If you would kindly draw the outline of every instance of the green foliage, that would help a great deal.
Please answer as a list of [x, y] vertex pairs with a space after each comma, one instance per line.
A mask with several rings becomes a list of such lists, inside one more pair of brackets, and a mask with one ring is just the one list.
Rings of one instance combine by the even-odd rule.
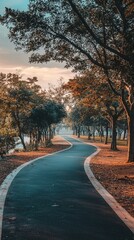
[[[26, 146], [23, 135], [26, 134], [30, 137], [30, 142], [32, 146], [37, 150], [39, 143], [45, 141], [47, 137], [50, 142], [53, 134], [50, 134], [50, 130], [53, 124], [59, 123], [66, 115], [66, 113], [63, 105], [47, 98], [46, 99], [46, 94], [37, 83], [37, 78], [29, 78], [26, 80], [15, 74], [9, 74], [5, 75], [1, 73], [0, 77], [1, 77], [0, 85], [1, 97], [0, 106], [1, 106], [0, 110], [1, 112], [0, 125], [1, 147], [5, 146], [5, 140], [7, 145], [8, 141], [9, 143], [9, 138], [13, 140], [15, 136], [19, 136], [21, 140], [24, 150], [26, 150]], [[48, 136], [43, 138], [43, 134]], [[2, 90], [4, 85], [4, 91]], [[49, 128], [49, 133], [47, 132]]]

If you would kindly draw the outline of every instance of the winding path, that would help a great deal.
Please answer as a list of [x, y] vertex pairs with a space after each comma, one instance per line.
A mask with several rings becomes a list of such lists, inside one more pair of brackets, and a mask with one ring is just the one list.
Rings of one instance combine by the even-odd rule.
[[23, 168], [17, 175], [10, 186], [7, 196], [4, 210], [2, 234], [2, 240], [81, 240], [132, 240], [133, 238], [132, 233], [118, 217], [97, 192], [89, 181], [85, 173], [83, 165], [86, 157], [87, 157], [97, 150], [93, 147], [68, 137], [64, 138], [72, 143], [72, 147], [68, 150], [51, 155], [41, 159]]

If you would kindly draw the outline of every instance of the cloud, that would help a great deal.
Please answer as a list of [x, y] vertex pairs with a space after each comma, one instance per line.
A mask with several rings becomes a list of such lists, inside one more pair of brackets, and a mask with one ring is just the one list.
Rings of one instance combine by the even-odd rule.
[[26, 77], [24, 78], [36, 76], [38, 79], [38, 84], [42, 86], [42, 88], [48, 88], [49, 84], [56, 85], [59, 79], [62, 78], [66, 83], [71, 77], [72, 79], [74, 75], [75, 74], [71, 72], [71, 70], [66, 69], [62, 68], [52, 67], [51, 68], [45, 67], [33, 67], [35, 66], [27, 67], [18, 66], [16, 67], [10, 67], [0, 68], [0, 72], [7, 73], [16, 73], [20, 75], [22, 75], [22, 77]]
[[[29, 61], [29, 54], [27, 54], [22, 51], [15, 52], [15, 46], [8, 38], [8, 31], [6, 27], [4, 26], [0, 26], [0, 55], [1, 53], [0, 62], [0, 72], [7, 73], [16, 73], [22, 75], [26, 77], [30, 77], [37, 76], [39, 83], [43, 88], [47, 88], [49, 83], [56, 85], [57, 81], [61, 78], [62, 78], [66, 81], [74, 76], [74, 74], [70, 71], [72, 70], [66, 69], [64, 67], [65, 63], [58, 63], [54, 61], [51, 62], [47, 64], [30, 64]], [[0, 14], [4, 14], [4, 8], [7, 7], [16, 9], [25, 10], [29, 1], [27, 0], [0, 0], [1, 1]]]
[[9, 49], [8, 47], [6, 48], [1, 48], [0, 51], [1, 56], [0, 61], [0, 66], [4, 68], [5, 67], [13, 67], [13, 68], [17, 66], [30, 66], [29, 62], [28, 64], [29, 59], [28, 61], [28, 56], [25, 54], [21, 52], [15, 52], [15, 50]]
[[47, 88], [49, 83], [56, 85], [57, 79], [58, 81], [61, 77], [62, 78], [66, 81], [70, 78], [72, 78], [73, 74], [68, 68], [68, 70], [64, 68], [65, 63], [60, 63], [53, 61], [46, 64], [47, 63], [39, 64], [30, 64], [29, 61], [29, 55], [21, 51], [16, 52], [14, 48], [14, 46], [12, 42], [11, 44], [8, 38], [7, 39], [6, 34], [0, 39], [0, 52], [1, 56], [0, 61], [0, 72], [7, 73], [12, 72], [10, 73], [15, 73], [22, 74], [27, 77], [30, 77], [37, 76], [39, 80], [39, 84], [44, 88]]

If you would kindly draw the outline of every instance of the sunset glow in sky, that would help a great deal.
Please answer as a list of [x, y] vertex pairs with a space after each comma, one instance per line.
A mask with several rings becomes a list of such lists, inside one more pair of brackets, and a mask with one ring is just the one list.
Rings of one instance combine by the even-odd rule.
[[[56, 62], [52, 62], [47, 64], [31, 64], [28, 62], [29, 58], [28, 54], [27, 54], [22, 51], [17, 51], [15, 50], [15, 46], [8, 38], [8, 31], [5, 26], [0, 26], [0, 72], [7, 73], [11, 72], [12, 73], [17, 73], [24, 76], [28, 77], [37, 76], [39, 81], [39, 84], [44, 88], [48, 87], [48, 83], [54, 84], [55, 85], [60, 78], [62, 78], [66, 81], [70, 78], [71, 78], [75, 75], [69, 69], [65, 69], [63, 65]], [[5, 7], [6, 7], [23, 10], [27, 9], [28, 0], [0, 0], [0, 14], [4, 13], [4, 11]]]

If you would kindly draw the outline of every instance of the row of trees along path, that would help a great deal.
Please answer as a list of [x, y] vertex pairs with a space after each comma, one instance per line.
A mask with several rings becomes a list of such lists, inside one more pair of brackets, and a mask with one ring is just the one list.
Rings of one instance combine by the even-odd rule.
[[57, 102], [49, 98], [47, 93], [37, 84], [37, 78], [35, 77], [26, 79], [26, 80], [16, 74], [4, 74], [0, 73], [0, 92], [1, 96], [0, 105], [1, 116], [0, 120], [1, 152], [4, 147], [6, 152], [15, 144], [13, 141], [14, 137], [19, 137], [23, 146], [24, 150], [28, 150], [24, 140], [24, 135], [27, 135], [30, 139], [30, 143], [28, 149], [34, 150], [38, 150], [39, 145], [43, 146], [47, 146], [51, 144], [51, 140], [54, 134], [55, 129], [55, 125], [61, 121], [66, 115], [66, 112], [63, 104]]
[[[127, 116], [128, 128], [128, 162], [134, 162], [134, 33], [133, 29], [134, 25], [134, 2], [131, 0], [104, 0], [100, 1], [96, 0], [90, 1], [84, 1], [64, 0], [57, 2], [57, 0], [51, 0], [35, 1], [29, 0], [28, 11], [22, 11], [6, 8], [5, 14], [0, 18], [1, 24], [6, 24], [9, 29], [9, 38], [14, 42], [18, 49], [25, 49], [27, 53], [33, 51], [33, 54], [31, 55], [30, 62], [47, 62], [53, 60], [66, 62], [66, 67], [73, 67], [74, 70], [81, 72], [87, 69], [95, 68], [95, 70], [100, 75], [101, 71], [105, 76], [105, 83], [109, 85], [115, 95], [119, 97]], [[41, 53], [40, 49], [44, 49], [45, 50]]]
[[[73, 79], [70, 79], [68, 83], [64, 84], [64, 88], [70, 92], [71, 92], [76, 103], [74, 108], [72, 112], [72, 120], [77, 128], [78, 128], [78, 137], [80, 134], [80, 129], [82, 124], [89, 126], [88, 129], [88, 134], [90, 138], [91, 131], [90, 130], [90, 126], [94, 124], [92, 123], [95, 122], [95, 117], [102, 119], [103, 119], [103, 125], [105, 125], [106, 137], [105, 143], [107, 143], [108, 137], [108, 129], [110, 125], [112, 132], [111, 150], [117, 150], [117, 130], [118, 120], [123, 120], [123, 122], [125, 122], [126, 116], [124, 109], [122, 105], [118, 96], [115, 96], [110, 87], [106, 83], [104, 77], [104, 76], [100, 80], [100, 75], [96, 74], [92, 69], [91, 71], [87, 71], [81, 76], [77, 76]], [[90, 83], [89, 85], [89, 81], [90, 79]]]

